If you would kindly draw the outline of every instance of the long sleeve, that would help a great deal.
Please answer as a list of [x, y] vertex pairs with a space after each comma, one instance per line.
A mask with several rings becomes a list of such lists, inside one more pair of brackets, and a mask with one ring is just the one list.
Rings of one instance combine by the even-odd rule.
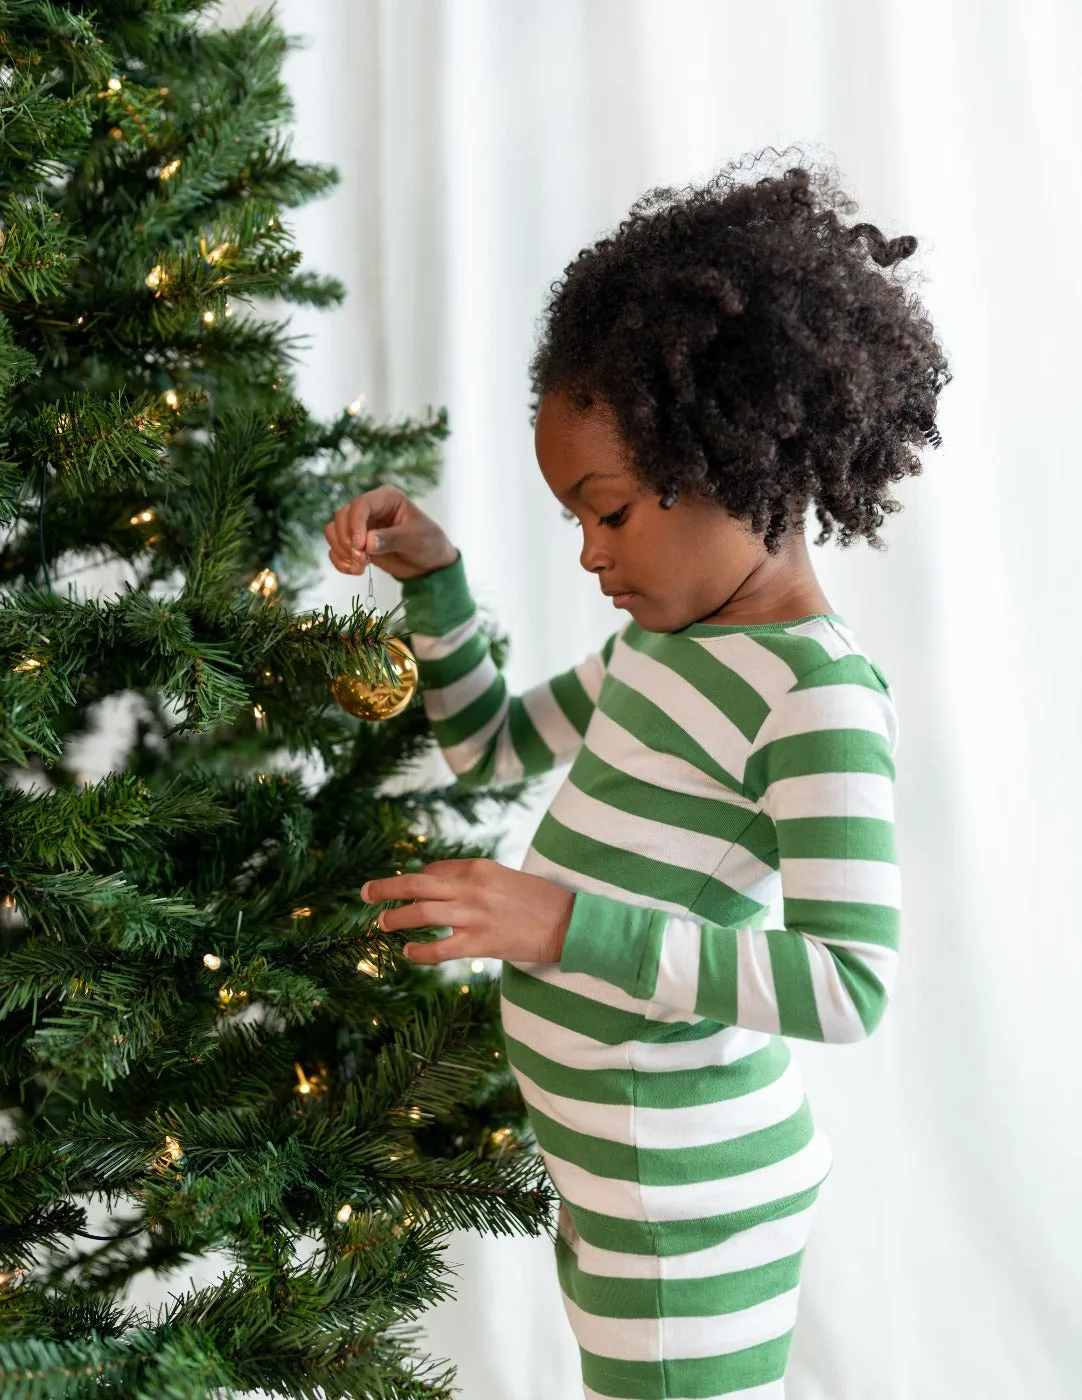
[[505, 679], [493, 660], [486, 639], [479, 628], [475, 602], [470, 592], [461, 551], [454, 563], [419, 578], [403, 580], [402, 593], [410, 645], [417, 659], [423, 704], [434, 735], [458, 780], [464, 784], [493, 786], [540, 774], [571, 761], [579, 750], [599, 694], [616, 635], [576, 665], [514, 697], [509, 695]]
[[771, 708], [750, 745], [744, 773], [744, 793], [773, 823], [783, 900], [783, 928], [728, 926], [579, 890], [560, 961], [561, 971], [588, 973], [608, 981], [632, 995], [719, 1022], [815, 1041], [852, 1042], [868, 1036], [880, 1021], [894, 983], [900, 927], [900, 883], [893, 822], [894, 753], [898, 736], [893, 698], [878, 670], [864, 656], [847, 654], [804, 674]]

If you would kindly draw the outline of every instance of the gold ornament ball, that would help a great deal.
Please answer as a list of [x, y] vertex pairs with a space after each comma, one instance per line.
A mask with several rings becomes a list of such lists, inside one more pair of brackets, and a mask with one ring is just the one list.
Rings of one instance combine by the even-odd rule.
[[373, 683], [365, 679], [358, 670], [340, 675], [331, 683], [331, 691], [339, 705], [349, 713], [359, 718], [372, 721], [382, 721], [400, 713], [409, 703], [416, 689], [418, 677], [417, 661], [409, 646], [401, 638], [393, 637], [388, 640], [387, 648], [392, 669], [396, 678], [393, 684], [380, 680]]

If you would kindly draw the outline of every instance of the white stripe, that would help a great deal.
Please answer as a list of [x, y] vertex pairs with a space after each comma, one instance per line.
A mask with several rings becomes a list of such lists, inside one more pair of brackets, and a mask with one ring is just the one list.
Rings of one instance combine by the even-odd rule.
[[[509, 706], [508, 699], [505, 694], [503, 703], [491, 719], [472, 734], [456, 744], [443, 746], [443, 754], [453, 772], [457, 774], [464, 772], [473, 766], [485, 750], [489, 741], [507, 721]], [[428, 710], [429, 696], [427, 692], [423, 698], [423, 703], [430, 718], [432, 717]]]
[[737, 1023], [780, 1035], [780, 1020], [771, 962], [765, 930], [741, 929], [738, 938], [737, 963]]
[[901, 901], [900, 867], [894, 862], [855, 858], [781, 858], [780, 875], [785, 898], [843, 902], [864, 902], [899, 909]]
[[678, 1280], [708, 1278], [766, 1265], [791, 1256], [805, 1247], [818, 1202], [802, 1211], [745, 1229], [714, 1246], [677, 1255], [636, 1254], [606, 1250], [575, 1238], [577, 1234], [563, 1204], [561, 1213], [570, 1229], [570, 1233], [580, 1273], [631, 1279], [665, 1278]]
[[654, 1150], [697, 1148], [730, 1141], [779, 1124], [800, 1110], [805, 1098], [801, 1075], [795, 1060], [791, 1060], [778, 1079], [764, 1087], [734, 1098], [693, 1106], [654, 1108], [631, 1104], [612, 1104], [568, 1097], [547, 1090], [516, 1068], [515, 1073], [525, 1104], [575, 1132], [622, 1145]]
[[[525, 773], [525, 766], [513, 744], [509, 722], [503, 724], [499, 731], [494, 758], [493, 782], [513, 781], [522, 778]], [[506, 713], [509, 721], [509, 709]]]
[[561, 708], [548, 682], [544, 682], [522, 693], [521, 700], [524, 710], [542, 739], [555, 756], [552, 766], [557, 767], [572, 759], [582, 745], [582, 737]]
[[843, 947], [855, 952], [881, 983], [888, 997], [892, 991], [899, 957], [894, 950], [877, 945], [846, 940], [818, 940], [810, 936], [806, 936], [809, 969], [818, 1018], [826, 1040], [831, 1043], [849, 1043], [865, 1039], [867, 1034], [855, 1004], [841, 977], [839, 967], [831, 955], [831, 949]]
[[663, 929], [656, 985], [652, 999], [664, 1005], [680, 1009], [694, 1014], [700, 968], [701, 924], [691, 916], [668, 919]]
[[596, 710], [591, 717], [586, 746], [599, 759], [617, 771], [666, 790], [725, 802], [753, 813], [756, 806], [736, 791], [721, 787], [713, 774], [706, 773], [678, 755], [647, 747], [634, 735], [602, 710]]
[[883, 693], [854, 682], [839, 682], [789, 692], [768, 716], [753, 742], [753, 750], [777, 739], [805, 733], [841, 728], [848, 729], [863, 729], [882, 736], [889, 744], [890, 736], [887, 720], [890, 705]]
[[[588, 974], [561, 972], [557, 963], [530, 963], [508, 960], [515, 966], [543, 980], [552, 982], [585, 997], [619, 1009], [642, 1015], [651, 1021], [698, 1023], [703, 1017], [669, 1008], [650, 1000], [633, 997], [611, 983]], [[655, 898], [651, 899], [569, 869], [549, 860], [530, 846], [521, 867], [523, 871], [549, 879], [565, 888], [580, 889], [607, 896], [626, 904], [679, 911], [681, 906]]]
[[606, 673], [606, 666], [600, 650], [592, 653], [573, 668], [588, 697], [596, 706]]
[[[786, 1400], [783, 1379], [760, 1386], [734, 1391], [727, 1391], [715, 1397], [669, 1397], [669, 1400]], [[611, 1400], [611, 1396], [605, 1396], [584, 1385], [583, 1395], [585, 1400]]]
[[426, 715], [435, 722], [451, 718], [472, 704], [489, 690], [493, 682], [500, 674], [489, 654], [484, 654], [474, 667], [458, 679], [442, 687], [427, 686], [424, 696]]
[[647, 1073], [699, 1069], [731, 1064], [769, 1045], [772, 1038], [765, 1033], [738, 1027], [722, 1027], [714, 1034], [697, 1040], [664, 1042], [625, 1041], [609, 1045], [574, 1030], [567, 1029], [516, 1005], [501, 994], [501, 1023], [507, 1035], [548, 1058], [571, 1069], [600, 1070], [633, 1068]]
[[[674, 1008], [657, 1007], [642, 999], [632, 997], [620, 988], [604, 979], [580, 972], [562, 972], [558, 964], [550, 962], [523, 962], [507, 959], [510, 964], [538, 980], [571, 992], [587, 1001], [591, 1001], [652, 1020], [684, 1024], [695, 1024], [705, 1018], [681, 1012]], [[583, 1017], [588, 1020], [589, 1010], [584, 1008]]]
[[737, 633], [694, 639], [717, 659], [736, 673], [763, 698], [766, 705], [771, 705], [797, 681], [796, 673], [786, 661], [758, 642], [752, 634]]
[[768, 789], [770, 806], [776, 814], [787, 819], [814, 817], [870, 817], [892, 822], [894, 815], [894, 800], [893, 785], [889, 776], [871, 773], [830, 772], [816, 773], [775, 780]]
[[[602, 838], [605, 844], [627, 853], [710, 876], [734, 848], [734, 841], [660, 820], [643, 812], [631, 812], [598, 799], [582, 791], [572, 778], [555, 796], [549, 808], [552, 817], [571, 830], [595, 839]], [[763, 863], [760, 867], [764, 876], [775, 873]]]
[[671, 1316], [645, 1319], [609, 1318], [587, 1313], [565, 1295], [563, 1301], [578, 1344], [593, 1354], [629, 1362], [669, 1361], [726, 1355], [773, 1340], [786, 1334], [794, 1327], [800, 1290], [799, 1285], [783, 1293], [737, 1312], [702, 1316]]
[[810, 637], [821, 645], [831, 661], [851, 654], [860, 654], [855, 641], [855, 635], [844, 625], [822, 618], [817, 618], [786, 630], [790, 635]]
[[806, 1146], [782, 1161], [735, 1176], [674, 1186], [652, 1185], [599, 1176], [538, 1147], [558, 1192], [572, 1204], [617, 1219], [643, 1221], [699, 1220], [759, 1206], [819, 1184], [829, 1171], [832, 1154], [828, 1139], [819, 1130]]
[[473, 612], [468, 618], [441, 636], [437, 636], [416, 632], [410, 634], [411, 648], [419, 660], [443, 659], [452, 654], [469, 639], [478, 628], [477, 613]]
[[723, 710], [671, 667], [623, 643], [614, 649], [608, 672], [658, 708], [705, 750], [729, 773], [739, 776], [748, 745], [747, 739]]

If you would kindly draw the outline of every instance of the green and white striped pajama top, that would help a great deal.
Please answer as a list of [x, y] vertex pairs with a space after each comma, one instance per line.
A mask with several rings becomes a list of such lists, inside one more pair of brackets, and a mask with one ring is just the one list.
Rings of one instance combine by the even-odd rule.
[[[779, 1400], [794, 1326], [804, 1250], [817, 1191], [831, 1168], [832, 1148], [811, 1117], [797, 1065], [783, 1036], [830, 1042], [859, 1041], [878, 1025], [895, 977], [901, 892], [892, 817], [896, 714], [889, 685], [836, 613], [762, 625], [691, 624], [674, 633], [649, 632], [631, 619], [577, 666], [512, 697], [484, 642], [460, 554], [454, 564], [403, 584], [407, 631], [419, 665], [424, 708], [451, 769], [464, 782], [495, 785], [572, 764], [536, 831], [521, 868], [577, 892], [560, 963], [502, 962], [501, 1007], [507, 1050], [546, 1167], [560, 1199], [555, 1261], [564, 1304], [580, 1353], [585, 1396], [646, 1400]], [[763, 927], [779, 892], [784, 906], [781, 926]]]

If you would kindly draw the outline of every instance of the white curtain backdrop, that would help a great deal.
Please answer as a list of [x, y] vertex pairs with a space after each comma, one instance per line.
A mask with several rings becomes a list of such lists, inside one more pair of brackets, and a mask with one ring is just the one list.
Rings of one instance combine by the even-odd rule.
[[[885, 524], [886, 553], [860, 545], [812, 550], [825, 592], [893, 684], [901, 720], [896, 798], [903, 895], [903, 961], [893, 1005], [869, 1042], [844, 1047], [791, 1042], [836, 1155], [810, 1242], [787, 1384], [790, 1400], [1076, 1400], [1082, 1393], [1080, 1131], [1077, 1016], [1082, 934], [1073, 905], [1080, 847], [1078, 530], [1082, 505], [1074, 421], [1078, 367], [1080, 182], [1076, 169], [1082, 12], [1066, 0], [757, 0], [280, 0], [282, 22], [308, 45], [288, 58], [299, 155], [339, 166], [339, 191], [293, 217], [308, 266], [341, 276], [351, 293], [340, 311], [296, 314], [297, 330], [311, 335], [300, 386], [312, 409], [332, 415], [360, 392], [380, 416], [448, 406], [451, 429], [441, 487], [422, 502], [462, 550], [476, 599], [512, 637], [507, 679], [516, 693], [593, 651], [620, 622], [578, 562], [579, 532], [562, 520], [533, 457], [526, 368], [547, 286], [649, 186], [700, 180], [727, 159], [796, 142], [811, 159], [835, 163], [866, 217], [890, 235], [915, 233], [921, 293], [957, 376], [941, 398], [942, 451], [924, 453], [925, 474], [896, 488], [906, 509]], [[574, 1400], [582, 1391], [548, 1242], [455, 1234], [449, 1244], [458, 1296], [423, 1317], [428, 1350], [457, 1363], [463, 1400]], [[564, 769], [506, 827], [500, 859], [516, 867]], [[342, 605], [368, 585], [331, 572], [314, 599]], [[399, 586], [375, 570], [379, 606], [396, 603]]]

